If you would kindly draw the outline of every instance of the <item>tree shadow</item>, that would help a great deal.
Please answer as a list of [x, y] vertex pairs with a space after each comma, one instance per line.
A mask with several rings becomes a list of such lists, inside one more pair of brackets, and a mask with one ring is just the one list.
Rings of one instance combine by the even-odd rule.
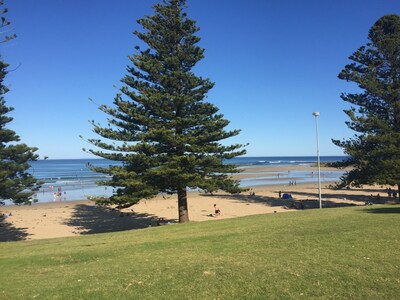
[[397, 207], [380, 207], [364, 209], [363, 211], [367, 213], [382, 214], [400, 214], [400, 206], [395, 206]]
[[[325, 191], [323, 192], [322, 193], [322, 198], [331, 198], [339, 200], [343, 200], [344, 197], [347, 200], [349, 200], [357, 202], [364, 202], [370, 199], [370, 196], [364, 195], [359, 195], [347, 193], [340, 194], [332, 193], [328, 193]], [[308, 197], [316, 197], [316, 194], [312, 192], [305, 192], [293, 191], [292, 194], [305, 196]]]
[[209, 197], [219, 198], [232, 200], [233, 199], [237, 201], [251, 203], [261, 203], [265, 204], [269, 206], [282, 206], [286, 205], [291, 202], [293, 202], [293, 200], [286, 200], [278, 198], [264, 196], [254, 195], [254, 196], [242, 194], [212, 194], [206, 193], [208, 194], [200, 194], [200, 196]]
[[90, 234], [112, 232], [146, 228], [157, 225], [158, 217], [153, 215], [141, 213], [142, 214], [134, 213], [128, 213], [104, 207], [101, 207], [82, 204], [75, 206], [71, 219], [67, 220], [64, 224], [77, 228], [81, 234]]
[[15, 227], [11, 224], [2, 220], [0, 220], [0, 242], [18, 241], [25, 240], [26, 240], [29, 235], [26, 231], [28, 229], [26, 228], [17, 228]]
[[[273, 207], [285, 207], [295, 209], [308, 209], [319, 208], [319, 202], [317, 199], [297, 200], [295, 196], [296, 192], [290, 192], [294, 197], [294, 199], [285, 199], [265, 196], [253, 195], [235, 194], [231, 195], [223, 194], [215, 194], [211, 196], [213, 197], [227, 199], [234, 199], [237, 201], [249, 203], [261, 203]], [[343, 203], [326, 200], [323, 200], [322, 203], [323, 207], [338, 207], [353, 206], [356, 204], [347, 203]], [[314, 198], [316, 194], [312, 194], [312, 198]], [[210, 194], [206, 194], [205, 196], [210, 197]]]
[[[390, 199], [378, 193], [380, 195], [378, 199], [377, 194], [371, 193], [371, 195], [366, 195], [347, 193], [346, 192], [338, 194], [336, 193], [329, 193], [325, 191], [323, 191], [322, 195], [322, 199], [327, 198], [341, 200], [345, 199], [348, 200], [355, 202], [370, 202], [376, 204], [383, 204], [390, 200]], [[307, 197], [316, 197], [316, 193], [309, 192], [291, 191], [293, 192], [288, 192], [295, 196], [297, 195], [301, 195]], [[367, 190], [362, 190], [364, 192]], [[370, 192], [373, 190], [368, 190]], [[347, 190], [342, 190], [345, 191]]]

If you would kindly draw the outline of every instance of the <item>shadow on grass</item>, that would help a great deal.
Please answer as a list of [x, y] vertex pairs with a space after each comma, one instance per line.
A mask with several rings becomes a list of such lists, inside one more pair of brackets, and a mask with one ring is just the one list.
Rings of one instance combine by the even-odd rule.
[[[336, 193], [331, 193], [324, 191], [322, 194], [322, 198], [326, 197], [327, 198], [331, 198], [339, 200], [341, 200], [344, 198], [347, 200], [351, 200], [351, 201], [364, 203], [368, 201], [369, 202], [376, 204], [384, 204], [388, 201], [392, 201], [393, 198], [389, 198], [383, 195], [385, 194], [381, 193], [371, 193], [371, 195], [365, 195], [346, 193], [334, 194]], [[316, 193], [301, 192], [297, 191], [293, 191], [291, 195], [300, 195], [308, 197], [316, 197]], [[367, 191], [370, 192], [373, 190], [369, 189], [371, 190], [362, 190], [363, 192]], [[381, 196], [377, 197], [377, 195], [378, 194]], [[342, 190], [345, 191], [347, 190]]]
[[13, 226], [9, 223], [4, 221], [5, 220], [0, 220], [0, 242], [17, 241], [25, 240], [29, 234], [26, 231], [27, 228], [17, 228]]
[[[349, 200], [357, 202], [365, 202], [370, 200], [372, 198], [369, 196], [365, 195], [341, 193], [342, 194], [329, 193], [325, 191], [323, 192], [322, 193], [322, 198], [331, 198], [339, 200], [343, 200], [344, 197], [347, 200]], [[295, 191], [293, 191], [292, 194], [295, 198], [295, 195], [301, 195], [307, 197], [319, 197], [314, 193]]]
[[371, 208], [363, 210], [364, 212], [378, 214], [400, 214], [400, 206], [395, 206], [397, 207], [387, 207]]
[[147, 214], [124, 213], [117, 210], [113, 210], [108, 208], [81, 204], [75, 207], [71, 219], [65, 222], [66, 225], [76, 227], [83, 234], [90, 234], [111, 232], [145, 228], [157, 225], [158, 216]]
[[[284, 206], [296, 209], [300, 208], [300, 202], [303, 203], [304, 209], [319, 208], [319, 201], [315, 198], [315, 194], [310, 194], [310, 197], [315, 199], [309, 199], [300, 201], [296, 201], [296, 191], [290, 192], [295, 199], [285, 199], [272, 197], [253, 195], [255, 196], [240, 194], [227, 195], [221, 194], [214, 194], [213, 197], [219, 198], [234, 199], [241, 202], [254, 203], [264, 203], [264, 204], [272, 207], [279, 206]], [[354, 206], [354, 204], [344, 203], [339, 203], [332, 201], [323, 200], [322, 203], [323, 207], [337, 207]], [[207, 194], [203, 196], [211, 196]]]

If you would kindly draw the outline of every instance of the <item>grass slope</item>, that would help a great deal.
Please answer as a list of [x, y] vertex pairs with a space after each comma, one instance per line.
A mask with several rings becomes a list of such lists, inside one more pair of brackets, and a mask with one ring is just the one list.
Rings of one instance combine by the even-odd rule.
[[141, 230], [37, 241], [8, 242], [0, 244], [0, 299], [234, 299], [398, 299], [400, 292], [400, 259], [399, 255], [400, 237], [400, 205], [313, 210], [280, 214], [269, 214], [234, 219], [158, 227]]

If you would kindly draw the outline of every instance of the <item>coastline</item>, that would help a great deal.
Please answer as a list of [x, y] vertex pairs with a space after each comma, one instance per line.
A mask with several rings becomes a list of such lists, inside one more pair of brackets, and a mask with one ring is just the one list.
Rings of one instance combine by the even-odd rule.
[[[165, 223], [177, 223], [177, 195], [160, 195], [150, 200], [143, 200], [131, 207], [120, 211], [111, 208], [97, 207], [95, 203], [87, 200], [36, 203], [30, 206], [18, 206], [12, 205], [0, 207], [0, 212], [9, 216], [0, 222], [0, 241], [44, 239], [125, 230], [145, 228], [157, 225], [158, 218], [163, 218]], [[258, 214], [300, 211], [301, 201], [307, 210], [319, 207], [317, 182], [310, 183], [300, 183], [295, 185], [283, 184], [270, 184], [250, 187], [249, 191], [241, 194], [233, 195], [222, 192], [218, 192], [211, 195], [194, 191], [188, 192], [188, 203], [190, 220], [194, 222], [225, 219]], [[354, 205], [364, 205], [366, 201], [372, 200], [377, 202], [376, 195], [380, 194], [380, 202], [388, 200], [383, 186], [368, 186], [343, 190], [328, 189], [333, 182], [324, 182], [320, 185], [322, 189], [323, 207], [340, 207]], [[305, 166], [293, 167], [282, 166], [267, 168], [269, 172], [313, 171], [315, 167]], [[255, 174], [244, 174], [248, 172], [265, 172], [266, 167], [261, 168], [248, 168], [245, 172], [233, 175], [239, 180]], [[221, 215], [217, 217], [211, 217], [214, 203], [221, 211]], [[291, 194], [293, 199], [286, 200], [279, 198], [279, 192]], [[329, 171], [330, 167], [324, 170]]]
[[[255, 186], [274, 185], [280, 185], [284, 186], [290, 182], [301, 183], [311, 183], [317, 181], [317, 167], [313, 164], [295, 165], [279, 164], [273, 165], [244, 165], [237, 167], [243, 172], [233, 174], [232, 177], [241, 181], [242, 188], [250, 188]], [[94, 180], [83, 179], [77, 176], [78, 180], [72, 181], [61, 177], [57, 180], [49, 181], [44, 184], [36, 194], [34, 198], [34, 202], [40, 203], [44, 202], [69, 201], [79, 200], [94, 196], [103, 196], [108, 197], [112, 195], [114, 188], [110, 186], [97, 186]], [[345, 170], [338, 170], [334, 168], [321, 167], [321, 183], [328, 182], [338, 181]], [[8, 206], [12, 202], [4, 201]], [[71, 169], [67, 175], [72, 176]], [[39, 174], [44, 173], [43, 168]]]

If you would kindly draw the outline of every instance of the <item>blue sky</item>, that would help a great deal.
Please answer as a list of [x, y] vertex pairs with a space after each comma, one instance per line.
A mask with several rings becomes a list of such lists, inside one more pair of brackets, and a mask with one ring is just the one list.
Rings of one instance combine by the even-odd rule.
[[[400, 0], [337, 0], [333, 1], [313, 0], [188, 0], [188, 14], [200, 28], [201, 46], [206, 49], [205, 58], [196, 67], [196, 74], [209, 78], [216, 84], [206, 100], [214, 103], [231, 123], [229, 129], [242, 129], [241, 135], [226, 141], [230, 143], [249, 143], [247, 156], [273, 156], [316, 155], [314, 110], [320, 112], [319, 123], [320, 155], [341, 155], [343, 151], [332, 144], [331, 139], [348, 138], [354, 134], [345, 125], [346, 117], [342, 110], [349, 106], [340, 99], [340, 93], [354, 91], [356, 87], [337, 78], [338, 73], [349, 62], [348, 56], [367, 42], [368, 31], [377, 19], [388, 13], [400, 14]], [[83, 0], [6, 0], [5, 5], [9, 10], [8, 17], [19, 38], [0, 46], [0, 53], [13, 70], [5, 80], [11, 90], [6, 96], [7, 105], [15, 107], [14, 120], [9, 127], [20, 135], [22, 142], [39, 148], [38, 154], [52, 158], [83, 158], [91, 157], [80, 149], [91, 147], [78, 136], [95, 137], [88, 119], [104, 123], [105, 117], [88, 98], [100, 104], [111, 104], [129, 61], [127, 56], [134, 53], [134, 46], [141, 42], [131, 33], [136, 29], [141, 29], [136, 20], [152, 12], [153, 0], [117, 0], [113, 1]]]

